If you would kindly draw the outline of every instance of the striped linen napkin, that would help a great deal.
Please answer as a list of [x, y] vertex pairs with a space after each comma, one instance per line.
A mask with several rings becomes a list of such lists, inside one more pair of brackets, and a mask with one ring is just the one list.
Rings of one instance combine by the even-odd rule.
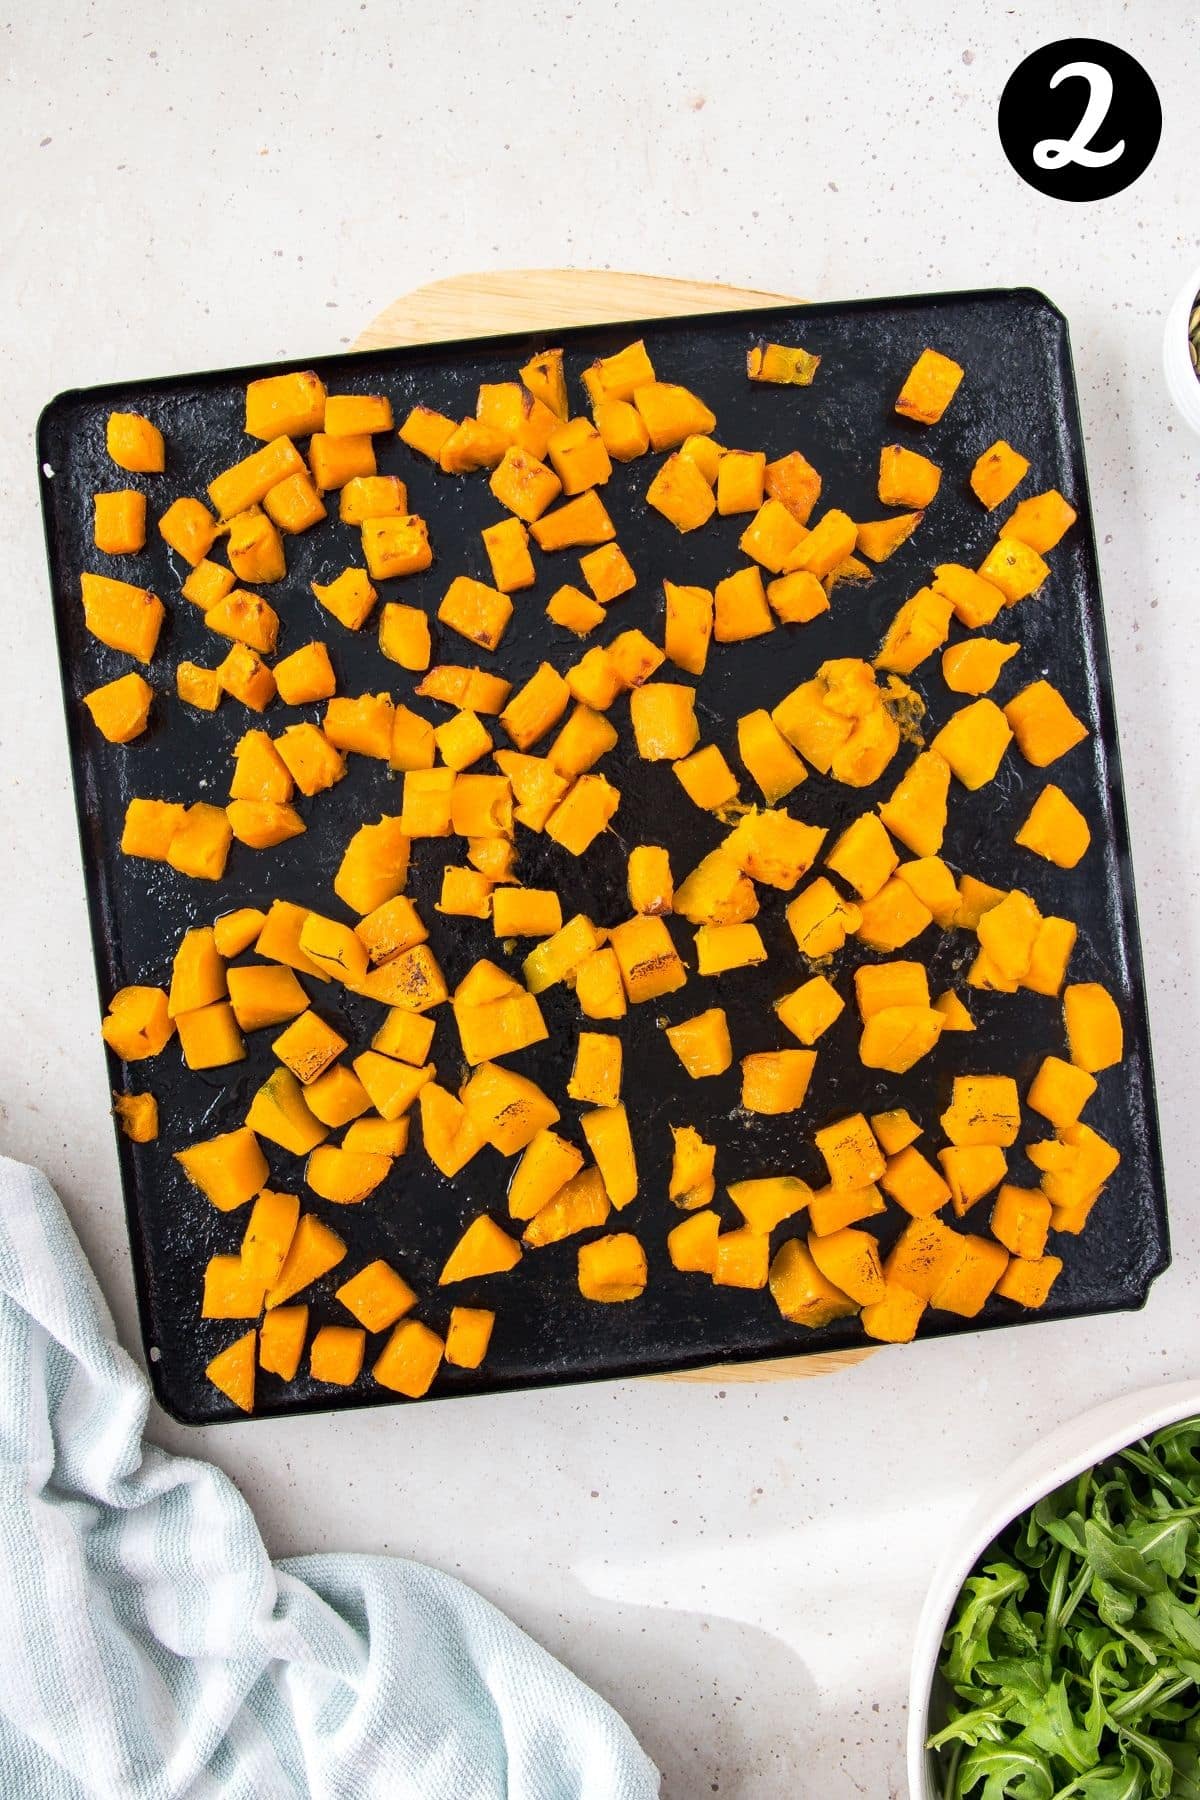
[[660, 1792], [657, 1773], [613, 1710], [487, 1602], [454, 1579], [409, 1561], [370, 1555], [314, 1555], [270, 1563], [252, 1514], [230, 1480], [205, 1461], [173, 1457], [143, 1440], [150, 1393], [144, 1375], [114, 1341], [109, 1314], [59, 1201], [42, 1174], [0, 1157], [0, 1794], [7, 1800], [100, 1796], [123, 1800], [262, 1800], [298, 1795], [397, 1800], [649, 1800]]

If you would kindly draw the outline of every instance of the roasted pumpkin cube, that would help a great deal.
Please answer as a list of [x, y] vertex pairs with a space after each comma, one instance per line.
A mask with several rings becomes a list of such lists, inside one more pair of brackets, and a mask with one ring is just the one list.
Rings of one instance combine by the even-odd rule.
[[277, 1282], [267, 1291], [265, 1302], [267, 1309], [271, 1312], [338, 1265], [346, 1255], [346, 1246], [342, 1239], [311, 1214], [302, 1214], [298, 1223]]
[[720, 1227], [720, 1219], [716, 1211], [693, 1212], [667, 1234], [668, 1255], [674, 1267], [680, 1271], [712, 1274], [715, 1267], [717, 1244]]
[[1061, 1258], [1047, 1254], [1032, 1262], [1013, 1256], [993, 1291], [999, 1295], [1029, 1309], [1037, 1309], [1043, 1305], [1062, 1270], [1063, 1264]]
[[205, 1369], [206, 1378], [240, 1410], [248, 1414], [253, 1411], [255, 1387], [255, 1361], [256, 1331], [252, 1328], [210, 1360]]
[[885, 520], [861, 522], [857, 526], [856, 549], [873, 563], [887, 560], [901, 544], [909, 538], [921, 521], [923, 514], [918, 511], [894, 516]]
[[585, 636], [603, 622], [606, 616], [604, 607], [577, 588], [570, 584], [565, 584], [556, 590], [547, 604], [546, 613], [552, 622], [580, 637]]
[[125, 815], [120, 847], [123, 854], [150, 860], [165, 860], [171, 841], [184, 822], [187, 809], [180, 804], [135, 797], [129, 801]]
[[204, 614], [204, 620], [211, 630], [247, 646], [262, 656], [273, 653], [278, 638], [279, 618], [274, 609], [260, 596], [236, 588], [222, 599], [214, 603]]
[[645, 1253], [638, 1239], [630, 1233], [618, 1233], [599, 1238], [580, 1246], [577, 1262], [578, 1287], [583, 1297], [601, 1303], [621, 1303], [637, 1299], [644, 1290], [647, 1278]]
[[653, 845], [639, 845], [630, 850], [627, 863], [627, 889], [630, 905], [637, 914], [661, 915], [672, 911], [674, 890], [668, 850], [664, 847]]
[[881, 951], [890, 952], [901, 948], [918, 936], [932, 923], [932, 913], [906, 883], [893, 875], [878, 894], [862, 904], [856, 934], [861, 942]]
[[631, 720], [639, 756], [648, 761], [674, 761], [693, 750], [699, 739], [699, 727], [695, 718], [695, 690], [677, 683], [648, 682], [633, 691], [630, 698]]
[[363, 552], [370, 576], [376, 580], [403, 577], [423, 572], [433, 565], [433, 552], [429, 540], [427, 522], [417, 514], [394, 515], [364, 519], [361, 529]]
[[483, 649], [494, 650], [502, 639], [512, 616], [512, 603], [506, 594], [466, 576], [456, 576], [438, 608], [438, 619], [456, 633]]
[[940, 1037], [945, 1022], [942, 1014], [929, 1006], [901, 1005], [879, 1009], [865, 1022], [859, 1046], [859, 1058], [865, 1067], [885, 1069], [898, 1074], [905, 1073], [934, 1048]]
[[306, 1155], [328, 1136], [329, 1128], [312, 1114], [305, 1101], [302, 1086], [290, 1069], [285, 1067], [274, 1071], [257, 1091], [245, 1118], [249, 1128], [294, 1155]]
[[929, 911], [938, 925], [947, 930], [957, 923], [961, 901], [959, 889], [952, 872], [940, 857], [933, 855], [901, 863], [896, 870], [897, 877], [907, 885], [918, 899]]
[[797, 449], [767, 464], [764, 472], [765, 494], [783, 504], [801, 526], [806, 526], [821, 493], [822, 483], [820, 475]]
[[895, 407], [897, 413], [927, 425], [935, 423], [941, 418], [963, 378], [964, 371], [961, 365], [938, 351], [926, 347], [921, 353], [907, 376], [898, 396]]
[[738, 795], [738, 782], [721, 751], [717, 745], [706, 745], [672, 764], [673, 771], [690, 799], [698, 806], [708, 811], [717, 811], [735, 801]]
[[934, 573], [933, 590], [949, 602], [956, 617], [968, 630], [991, 624], [1005, 603], [1005, 595], [1001, 588], [981, 574], [956, 564], [944, 564], [936, 566]]
[[386, 1121], [373, 1115], [356, 1118], [345, 1131], [341, 1147], [347, 1151], [375, 1153], [392, 1159], [403, 1154], [407, 1148], [410, 1134], [410, 1115], [406, 1114], [395, 1120]]
[[930, 1303], [937, 1309], [950, 1311], [964, 1317], [976, 1317], [981, 1310], [1008, 1266], [1008, 1251], [987, 1239], [965, 1234], [960, 1240], [960, 1257], [953, 1269], [947, 1273], [935, 1288]]
[[275, 1055], [293, 1072], [302, 1085], [307, 1085], [323, 1073], [347, 1047], [347, 1040], [309, 1008], [293, 1021], [272, 1044]]
[[803, 762], [779, 731], [768, 712], [761, 709], [739, 717], [738, 723], [738, 748], [741, 759], [767, 800], [773, 804], [783, 798], [807, 778]]
[[160, 473], [165, 469], [165, 445], [162, 433], [152, 422], [140, 415], [115, 411], [109, 414], [106, 424], [106, 447], [108, 455], [118, 466], [131, 472]]
[[1057, 995], [1061, 989], [1077, 936], [1077, 927], [1069, 920], [1051, 916], [1043, 918], [1028, 969], [1022, 978], [1021, 985], [1029, 990], [1048, 995]]
[[970, 1208], [1002, 1182], [1007, 1172], [1007, 1161], [1003, 1149], [993, 1144], [972, 1144], [941, 1149], [937, 1155], [950, 1190], [953, 1208], [957, 1216], [962, 1217]]
[[1020, 645], [987, 638], [979, 638], [965, 641], [950, 647], [942, 654], [942, 677], [951, 691], [975, 695], [987, 693], [995, 684], [1004, 665], [1019, 652]]
[[977, 790], [995, 777], [1005, 752], [1014, 734], [1006, 713], [985, 696], [956, 711], [933, 739], [931, 748], [943, 757], [959, 781], [970, 790]]
[[836, 1020], [844, 1009], [844, 1002], [825, 976], [817, 975], [774, 1003], [774, 1009], [782, 1024], [804, 1045], [811, 1046]]
[[1030, 897], [1019, 890], [1012, 890], [996, 905], [988, 910], [979, 921], [977, 933], [982, 950], [991, 964], [1006, 981], [1019, 982], [1028, 970], [1041, 922], [1040, 912]]
[[814, 1133], [814, 1141], [827, 1166], [831, 1182], [836, 1186], [861, 1188], [879, 1181], [885, 1172], [885, 1160], [866, 1117], [861, 1113], [855, 1113]]
[[223, 874], [232, 838], [232, 829], [223, 809], [204, 803], [196, 803], [186, 809], [182, 822], [172, 835], [166, 853], [166, 860], [180, 872], [198, 879], [219, 880]]
[[259, 1364], [265, 1371], [275, 1374], [288, 1381], [294, 1379], [300, 1365], [308, 1323], [308, 1306], [303, 1304], [289, 1307], [278, 1307], [265, 1315], [259, 1333]]
[[528, 532], [522, 521], [514, 516], [484, 529], [481, 535], [496, 589], [506, 594], [533, 586], [536, 580], [536, 573], [528, 546]]
[[391, 1157], [377, 1152], [353, 1151], [341, 1146], [323, 1146], [313, 1150], [306, 1165], [305, 1181], [315, 1194], [333, 1204], [358, 1205], [365, 1201], [385, 1180], [391, 1169]]
[[436, 1168], [448, 1178], [453, 1178], [484, 1146], [483, 1136], [458, 1099], [434, 1082], [429, 1082], [420, 1090], [419, 1103], [424, 1149]]
[[672, 1127], [673, 1151], [671, 1170], [668, 1183], [668, 1197], [674, 1205], [686, 1211], [710, 1205], [715, 1193], [715, 1146], [706, 1142], [692, 1126]]
[[525, 1149], [510, 1181], [508, 1193], [509, 1211], [512, 1217], [524, 1222], [533, 1218], [583, 1168], [583, 1155], [579, 1149], [547, 1127], [537, 1133]]
[[1116, 1004], [1106, 989], [1097, 982], [1068, 985], [1063, 992], [1063, 1013], [1071, 1063], [1090, 1075], [1120, 1063], [1124, 1053], [1122, 1020]]
[[994, 1237], [1013, 1255], [1030, 1260], [1037, 1260], [1043, 1254], [1051, 1220], [1051, 1201], [1039, 1190], [1023, 1189], [1006, 1183], [999, 1189], [990, 1219], [990, 1227]]
[[620, 1039], [610, 1034], [580, 1031], [575, 1059], [567, 1090], [571, 1098], [601, 1108], [614, 1106], [619, 1102], [622, 1070], [622, 1048]]
[[858, 528], [845, 512], [831, 507], [786, 557], [782, 572], [800, 571], [809, 573], [821, 580], [828, 578], [855, 550], [858, 540]]
[[630, 398], [645, 422], [654, 451], [675, 450], [689, 436], [696, 433], [704, 434], [712, 431], [716, 422], [715, 415], [699, 397], [683, 386], [651, 379], [636, 386], [631, 395], [609, 393], [604, 397]]
[[245, 431], [250, 436], [269, 441], [284, 434], [289, 437], [306, 436], [322, 430], [326, 406], [326, 390], [320, 378], [313, 370], [293, 371], [252, 381], [246, 386]]
[[694, 924], [737, 922], [755, 917], [759, 910], [759, 902], [753, 883], [743, 872], [738, 862], [724, 850], [719, 849], [707, 855], [677, 888], [672, 909]]
[[367, 435], [392, 430], [394, 425], [391, 401], [385, 395], [328, 395], [324, 401], [322, 422], [308, 429], [323, 429], [325, 435], [334, 437]]
[[268, 492], [282, 481], [305, 470], [305, 463], [288, 435], [279, 435], [218, 475], [209, 483], [208, 492], [219, 517], [228, 520], [262, 502]]
[[220, 1318], [257, 1319], [262, 1311], [265, 1284], [247, 1271], [239, 1254], [211, 1256], [205, 1268], [201, 1309], [201, 1318]]
[[160, 987], [132, 985], [118, 990], [113, 997], [101, 1026], [102, 1037], [111, 1050], [125, 1062], [141, 1060], [159, 1054], [174, 1034], [175, 1026], [169, 1013], [167, 995]]
[[959, 1146], [991, 1145], [1007, 1148], [1015, 1142], [1020, 1126], [1020, 1105], [1015, 1081], [1010, 1076], [988, 1075], [954, 1076], [952, 1103], [941, 1116], [942, 1127], [952, 1144]]
[[571, 700], [571, 690], [567, 682], [550, 664], [543, 662], [528, 681], [510, 698], [500, 715], [500, 723], [518, 750], [527, 751], [559, 721]]
[[1037, 591], [1049, 575], [1049, 567], [1037, 552], [1017, 539], [1002, 536], [986, 557], [979, 570], [980, 576], [1003, 593], [1008, 604], [1013, 604]]
[[576, 997], [583, 1015], [591, 1019], [616, 1019], [625, 1016], [627, 1006], [619, 965], [611, 948], [604, 947], [593, 952], [579, 965], [574, 978]]
[[546, 834], [575, 856], [581, 856], [614, 816], [620, 804], [620, 791], [599, 774], [586, 774], [579, 777], [562, 801], [553, 809], [546, 822]]
[[547, 937], [560, 929], [562, 924], [561, 906], [558, 894], [552, 889], [527, 889], [515, 886], [497, 888], [492, 895], [491, 913], [495, 937], [500, 940], [524, 936]]
[[870, 1217], [878, 1216], [886, 1211], [884, 1196], [874, 1184], [860, 1189], [838, 1188], [831, 1184], [823, 1189], [810, 1192], [807, 1203], [812, 1230], [819, 1236], [825, 1236]]
[[880, 1183], [886, 1193], [913, 1217], [927, 1217], [937, 1212], [951, 1197], [951, 1188], [942, 1175], [913, 1145], [909, 1144], [890, 1156]]
[[631, 1003], [638, 1003], [661, 997], [685, 985], [687, 973], [666, 925], [661, 918], [640, 915], [611, 928], [608, 939], [616, 955], [627, 995]]
[[864, 1023], [878, 1013], [899, 1007], [912, 1008], [926, 1008], [929, 1004], [927, 972], [923, 964], [909, 961], [894, 961], [886, 963], [860, 966], [855, 972], [854, 978], [857, 1006]]
[[569, 780], [584, 773], [618, 744], [618, 733], [604, 716], [583, 705], [577, 705], [547, 752], [547, 760], [556, 772]]
[[[806, 540], [809, 534], [783, 500], [769, 495], [762, 503], [738, 540], [743, 553], [776, 575], [781, 574]], [[853, 549], [853, 534], [848, 540], [848, 548]]]
[[90, 634], [109, 647], [126, 653], [145, 664], [152, 660], [165, 614], [162, 602], [148, 590], [116, 579], [85, 572], [80, 577], [85, 624]]
[[760, 451], [727, 450], [719, 462], [716, 488], [717, 510], [723, 516], [746, 512], [757, 512], [765, 499], [765, 453]]
[[889, 1159], [914, 1142], [922, 1135], [922, 1129], [905, 1109], [891, 1109], [871, 1116], [869, 1121], [873, 1132], [881, 1148]]
[[927, 1304], [923, 1298], [896, 1282], [885, 1279], [885, 1292], [882, 1300], [866, 1305], [861, 1309], [860, 1320], [865, 1334], [879, 1341], [891, 1343], [908, 1343], [915, 1337], [918, 1326]]
[[941, 468], [924, 455], [900, 445], [894, 444], [881, 449], [878, 483], [878, 497], [882, 505], [925, 509], [937, 494], [941, 477]]
[[345, 758], [322, 729], [306, 721], [289, 727], [274, 741], [276, 749], [300, 791], [310, 797], [331, 787], [344, 776], [346, 769]]
[[731, 922], [718, 924], [703, 924], [698, 927], [694, 941], [699, 975], [707, 977], [724, 973], [731, 969], [763, 963], [767, 960], [767, 951], [756, 925], [750, 922]]
[[717, 642], [740, 642], [766, 633], [774, 628], [774, 618], [765, 591], [760, 570], [755, 566], [747, 566], [718, 582], [714, 591], [713, 636]]
[[814, 961], [833, 954], [843, 947], [848, 934], [856, 931], [862, 918], [859, 909], [844, 900], [826, 878], [818, 877], [788, 905], [785, 916], [801, 953]]
[[946, 642], [952, 611], [951, 602], [930, 587], [923, 587], [900, 607], [889, 627], [875, 660], [876, 668], [900, 674], [909, 674]]
[[407, 515], [409, 511], [406, 484], [398, 477], [390, 475], [367, 474], [354, 476], [342, 486], [339, 501], [339, 518], [343, 524], [358, 526], [371, 519]]
[[308, 461], [314, 483], [321, 493], [340, 489], [353, 479], [372, 476], [376, 473], [376, 458], [371, 436], [367, 434], [329, 436], [322, 432], [314, 432], [309, 441]]
[[372, 1374], [379, 1384], [412, 1399], [419, 1399], [427, 1392], [435, 1377], [444, 1352], [443, 1340], [419, 1320], [403, 1319], [395, 1327], [383, 1351], [373, 1367]]
[[638, 387], [655, 381], [655, 373], [643, 340], [637, 340], [617, 352], [593, 362], [583, 373], [583, 383], [594, 405], [608, 399], [631, 400]]
[[715, 488], [721, 458], [724, 453], [724, 448], [706, 433], [693, 433], [685, 438], [680, 448], [680, 453], [696, 464], [710, 487]]
[[131, 672], [86, 694], [82, 699], [101, 735], [110, 742], [124, 744], [139, 736], [147, 724], [155, 690], [136, 672]]
[[769, 1236], [747, 1226], [719, 1233], [717, 1240], [712, 1273], [713, 1284], [754, 1290], [767, 1287], [770, 1257]]
[[529, 1221], [523, 1234], [523, 1242], [528, 1246], [537, 1248], [561, 1241], [573, 1234], [602, 1225], [607, 1221], [611, 1208], [599, 1169], [588, 1167], [566, 1181]]
[[716, 501], [712, 490], [695, 462], [676, 451], [666, 459], [652, 480], [646, 492], [646, 502], [671, 522], [683, 534], [706, 524], [716, 509]]
[[218, 670], [183, 661], [178, 664], [176, 670], [176, 692], [180, 700], [200, 710], [215, 711], [220, 703], [222, 692], [221, 678]]
[[846, 881], [865, 900], [870, 900], [881, 890], [898, 865], [899, 859], [886, 830], [876, 814], [861, 814], [846, 828], [827, 853], [825, 859], [829, 867]]
[[1086, 1069], [1049, 1054], [1043, 1060], [1027, 1094], [1027, 1105], [1047, 1118], [1058, 1128], [1077, 1123], [1083, 1107], [1095, 1092], [1097, 1084], [1094, 1075]]
[[572, 917], [559, 931], [536, 946], [523, 961], [522, 972], [526, 987], [531, 994], [537, 995], [560, 982], [569, 980], [584, 959], [602, 944], [602, 937], [590, 920], [580, 913]]
[[1041, 556], [1056, 546], [1077, 517], [1076, 511], [1056, 489], [1050, 489], [1044, 493], [1024, 499], [1001, 529], [1001, 538], [1020, 541]]
[[194, 1144], [173, 1154], [189, 1180], [200, 1189], [218, 1210], [231, 1211], [245, 1204], [263, 1189], [269, 1173], [268, 1164], [252, 1129], [240, 1127], [234, 1130]]
[[1006, 705], [1004, 713], [1023, 756], [1036, 767], [1046, 767], [1088, 736], [1088, 729], [1072, 712], [1060, 693], [1046, 680], [1038, 680], [1028, 686]]
[[988, 510], [992, 510], [1010, 495], [1023, 479], [1030, 466], [1029, 461], [1004, 440], [998, 440], [978, 457], [971, 471], [970, 485], [977, 498]]
[[305, 1011], [309, 998], [290, 968], [250, 966], [230, 968], [227, 976], [230, 1001], [240, 1029], [248, 1031], [284, 1023]]
[[[370, 1110], [371, 1102], [368, 1093], [355, 1073], [344, 1065], [336, 1063], [306, 1086], [306, 1102], [316, 1118], [333, 1128], [346, 1126]], [[343, 1143], [341, 1147], [348, 1150], [360, 1147]]]
[[766, 596], [772, 610], [783, 623], [807, 623], [829, 610], [829, 598], [825, 587], [816, 576], [804, 571], [798, 571], [778, 577], [766, 585]]
[[481, 383], [477, 394], [476, 417], [479, 422], [497, 432], [507, 445], [515, 444], [540, 457], [545, 457], [550, 439], [561, 423], [554, 411], [519, 382]]
[[96, 548], [107, 554], [130, 554], [141, 550], [145, 543], [146, 500], [144, 495], [134, 489], [95, 494], [93, 498], [94, 525], [93, 538]]
[[495, 1062], [485, 1062], [477, 1067], [462, 1091], [461, 1099], [468, 1116], [485, 1141], [505, 1156], [512, 1156], [524, 1148], [540, 1130], [556, 1123], [560, 1115], [557, 1106], [534, 1082]]
[[1049, 783], [1035, 801], [1027, 818], [1016, 834], [1014, 841], [1060, 867], [1069, 869], [1076, 867], [1090, 845], [1091, 835], [1086, 818], [1060, 788]]
[[489, 1309], [455, 1306], [451, 1311], [445, 1344], [445, 1360], [456, 1367], [475, 1369], [481, 1365], [486, 1355], [495, 1321], [495, 1313]]
[[608, 655], [616, 672], [621, 688], [631, 690], [649, 679], [661, 666], [664, 660], [664, 653], [639, 630], [635, 628], [620, 632], [608, 647]]
[[816, 1329], [839, 1318], [852, 1315], [859, 1310], [859, 1305], [824, 1275], [805, 1245], [797, 1239], [789, 1239], [781, 1245], [770, 1265], [769, 1278], [770, 1291], [783, 1317], [793, 1323]]
[[419, 454], [439, 464], [443, 449], [457, 429], [454, 419], [419, 403], [411, 409], [398, 431], [399, 439]]
[[786, 346], [761, 339], [747, 351], [747, 375], [750, 380], [759, 382], [803, 386], [811, 385], [821, 358], [798, 346]]
[[811, 1231], [808, 1238], [808, 1250], [813, 1261], [828, 1281], [860, 1306], [877, 1303], [886, 1297], [878, 1244], [871, 1234], [852, 1227], [844, 1227], [840, 1230], [821, 1236]]
[[711, 1008], [699, 1015], [666, 1028], [666, 1039], [693, 1080], [723, 1074], [732, 1064], [733, 1056], [726, 1015], [723, 1008]]
[[804, 1102], [816, 1060], [816, 1052], [809, 1050], [786, 1049], [751, 1054], [742, 1058], [741, 1104], [746, 1111], [766, 1115], [777, 1115], [798, 1110]]
[[975, 1031], [975, 1024], [967, 1008], [957, 994], [952, 990], [947, 990], [932, 1001], [933, 1009], [943, 1015], [943, 1031]]
[[[197, 563], [183, 584], [181, 591], [184, 597], [204, 611], [232, 590], [236, 581], [232, 571], [204, 557]], [[215, 523], [205, 509], [201, 508], [212, 525], [215, 533]]]
[[633, 460], [646, 453], [649, 447], [649, 432], [638, 410], [627, 400], [605, 399], [595, 404], [593, 410], [594, 423], [610, 457], [621, 462]]
[[366, 1334], [362, 1329], [327, 1324], [318, 1329], [310, 1347], [310, 1374], [314, 1380], [341, 1386], [352, 1386], [361, 1372], [365, 1350]]
[[616, 535], [615, 527], [598, 493], [591, 489], [566, 502], [553, 511], [537, 517], [531, 524], [531, 534], [541, 550], [548, 552], [574, 547], [600, 544], [613, 540]]
[[549, 437], [546, 454], [561, 484], [562, 492], [569, 498], [609, 481], [612, 470], [612, 463], [602, 437], [591, 421], [581, 416], [556, 425]]
[[113, 1113], [124, 1136], [134, 1143], [146, 1143], [154, 1141], [158, 1135], [158, 1107], [154, 1094], [146, 1092], [141, 1094], [125, 1093], [113, 1093]]

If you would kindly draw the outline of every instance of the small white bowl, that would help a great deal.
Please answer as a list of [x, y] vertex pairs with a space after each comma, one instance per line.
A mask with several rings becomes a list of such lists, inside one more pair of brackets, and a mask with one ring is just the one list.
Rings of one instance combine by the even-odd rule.
[[1168, 311], [1164, 334], [1164, 369], [1168, 388], [1179, 411], [1194, 432], [1200, 435], [1200, 376], [1191, 364], [1188, 335], [1188, 321], [1193, 310], [1200, 301], [1200, 267], [1196, 267]]
[[973, 1509], [951, 1539], [937, 1566], [918, 1622], [910, 1678], [907, 1762], [911, 1800], [941, 1800], [934, 1757], [924, 1746], [932, 1730], [930, 1716], [943, 1635], [963, 1584], [986, 1549], [1006, 1525], [1056, 1488], [1144, 1436], [1200, 1413], [1200, 1381], [1184, 1381], [1142, 1390], [1104, 1403], [1049, 1434], [1008, 1469], [1002, 1482]]

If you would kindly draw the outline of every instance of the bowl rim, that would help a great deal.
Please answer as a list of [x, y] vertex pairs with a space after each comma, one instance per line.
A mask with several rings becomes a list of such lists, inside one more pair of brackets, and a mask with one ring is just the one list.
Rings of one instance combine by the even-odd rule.
[[1200, 432], [1200, 375], [1192, 365], [1189, 352], [1187, 326], [1192, 311], [1200, 301], [1200, 263], [1192, 269], [1171, 303], [1165, 316], [1162, 354], [1163, 368], [1169, 392], [1179, 412], [1194, 431]]
[[907, 1766], [910, 1800], [942, 1800], [934, 1780], [931, 1754], [925, 1750], [934, 1680], [946, 1625], [964, 1582], [986, 1548], [1006, 1525], [1057, 1487], [1143, 1437], [1200, 1412], [1200, 1379], [1187, 1379], [1133, 1391], [1104, 1401], [1057, 1427], [1009, 1466], [1001, 1479], [976, 1501], [949, 1539], [936, 1566], [918, 1620], [911, 1663], [907, 1740]]

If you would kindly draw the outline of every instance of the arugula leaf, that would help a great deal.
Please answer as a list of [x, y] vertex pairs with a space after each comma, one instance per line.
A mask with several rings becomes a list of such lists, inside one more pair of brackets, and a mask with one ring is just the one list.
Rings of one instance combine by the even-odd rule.
[[1200, 1420], [1194, 1418], [1139, 1442], [1045, 1497], [1003, 1531], [964, 1586], [946, 1632], [940, 1668], [951, 1692], [947, 1724], [928, 1741], [939, 1756], [945, 1800], [1200, 1800]]

